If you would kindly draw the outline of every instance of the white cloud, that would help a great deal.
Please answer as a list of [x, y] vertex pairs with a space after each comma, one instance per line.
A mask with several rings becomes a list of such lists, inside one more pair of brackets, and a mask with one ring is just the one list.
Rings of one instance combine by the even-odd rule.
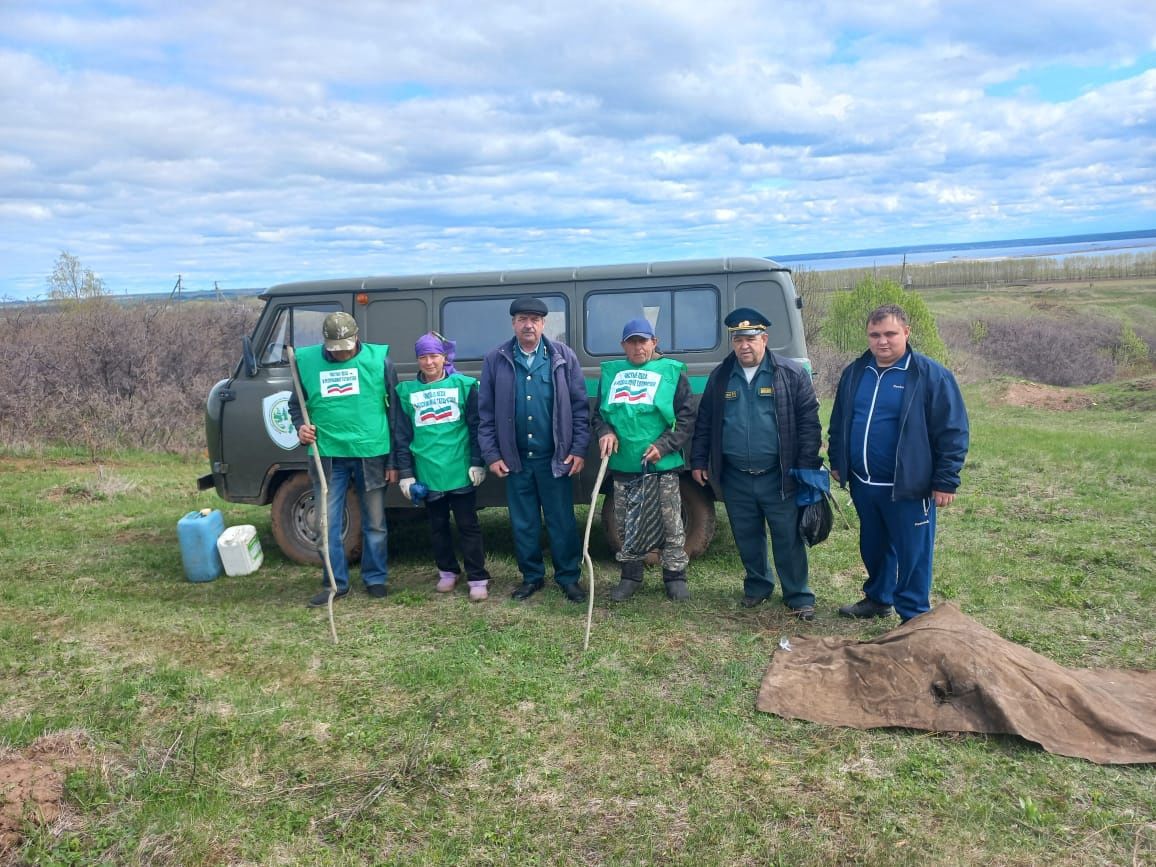
[[[39, 293], [60, 249], [71, 251], [119, 290], [167, 287], [180, 267], [186, 281], [258, 286], [289, 278], [363, 273], [530, 266], [712, 255], [759, 254], [1015, 236], [1148, 227], [1156, 210], [1156, 70], [1134, 67], [1156, 49], [1150, 4], [1126, 0], [1089, 11], [1075, 0], [1041, 4], [904, 2], [894, 5], [755, 0], [556, 4], [525, 0], [318, 4], [304, 0], [179, 4], [134, 0], [103, 8], [77, 0], [8, 0], [0, 34], [0, 297]], [[1058, 63], [1099, 72], [1071, 98], [1046, 101], [1029, 85]]]

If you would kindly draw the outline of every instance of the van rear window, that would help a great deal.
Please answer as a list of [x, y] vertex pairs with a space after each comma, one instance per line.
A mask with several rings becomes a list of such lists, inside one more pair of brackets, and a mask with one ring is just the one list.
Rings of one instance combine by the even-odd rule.
[[632, 292], [614, 291], [592, 293], [585, 300], [584, 348], [591, 355], [622, 355], [621, 338], [623, 325], [634, 318], [646, 318], [655, 330], [660, 350], [681, 352], [714, 349], [719, 343], [719, 295], [714, 287], [679, 287]]
[[[453, 299], [443, 302], [441, 318], [443, 336], [457, 341], [456, 358], [463, 360], [478, 360], [502, 342], [514, 338], [509, 310], [515, 295], [482, 299]], [[549, 312], [546, 318], [545, 335], [548, 340], [569, 343], [567, 324], [567, 302], [565, 296], [549, 295], [533, 295], [545, 303]]]

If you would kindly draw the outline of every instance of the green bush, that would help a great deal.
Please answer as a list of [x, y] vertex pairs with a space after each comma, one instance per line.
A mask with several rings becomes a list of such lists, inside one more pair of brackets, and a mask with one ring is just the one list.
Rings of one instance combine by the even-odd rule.
[[919, 351], [943, 363], [947, 363], [947, 349], [938, 332], [934, 317], [922, 297], [915, 292], [907, 291], [893, 280], [877, 280], [869, 277], [862, 280], [851, 290], [834, 294], [821, 332], [824, 340], [843, 352], [862, 352], [866, 347], [866, 323], [868, 314], [879, 306], [896, 303], [906, 311], [911, 330], [910, 344]]
[[1113, 359], [1117, 366], [1123, 368], [1130, 368], [1147, 362], [1149, 355], [1150, 349], [1146, 342], [1136, 333], [1130, 324], [1123, 324], [1120, 335], [1113, 348]]
[[969, 335], [972, 344], [978, 345], [983, 343], [986, 339], [989, 331], [987, 322], [980, 319], [976, 319], [971, 322], [969, 328]]

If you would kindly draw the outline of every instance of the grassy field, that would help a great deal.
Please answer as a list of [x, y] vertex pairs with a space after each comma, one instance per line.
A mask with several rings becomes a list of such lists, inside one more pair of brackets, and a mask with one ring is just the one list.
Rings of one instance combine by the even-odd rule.
[[[692, 603], [667, 603], [654, 572], [634, 601], [612, 608], [604, 596], [615, 571], [602, 539], [596, 539], [597, 599], [590, 651], [581, 653], [585, 612], [550, 587], [525, 605], [507, 599], [517, 579], [504, 512], [483, 515], [494, 587], [486, 604], [436, 594], [424, 522], [393, 525], [391, 594], [378, 602], [357, 591], [335, 606], [340, 646], [331, 645], [324, 611], [304, 608], [319, 575], [284, 560], [271, 542], [267, 509], [231, 505], [194, 491], [200, 460], [127, 454], [93, 465], [76, 454], [0, 453], [0, 757], [49, 755], [66, 771], [63, 811], [48, 827], [26, 825], [24, 842], [8, 859], [39, 864], [1135, 864], [1156, 862], [1156, 767], [1098, 765], [1051, 755], [1018, 738], [827, 728], [755, 712], [756, 689], [781, 636], [800, 632], [870, 638], [895, 624], [842, 621], [834, 609], [857, 596], [862, 577], [854, 533], [840, 528], [811, 557], [819, 615], [812, 625], [789, 622], [778, 602], [750, 612], [739, 608], [741, 568], [724, 519], [709, 557], [691, 564]], [[1156, 667], [1155, 446], [1150, 382], [1099, 387], [1076, 411], [1009, 406], [1004, 382], [968, 387], [974, 443], [959, 500], [941, 513], [935, 593], [1003, 635], [1071, 667]], [[175, 527], [183, 513], [201, 507], [222, 507], [228, 525], [255, 523], [267, 558], [258, 573], [200, 585], [183, 580]]]
[[1086, 282], [1055, 281], [1013, 286], [981, 286], [928, 289], [920, 292], [937, 315], [972, 319], [996, 316], [1037, 316], [1041, 315], [1086, 316], [1108, 315], [1146, 331], [1156, 330], [1156, 278], [1129, 278], [1125, 279]]

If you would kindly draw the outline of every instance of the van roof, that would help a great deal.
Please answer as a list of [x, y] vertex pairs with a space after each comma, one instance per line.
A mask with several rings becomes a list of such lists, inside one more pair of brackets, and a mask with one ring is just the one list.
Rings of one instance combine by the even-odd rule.
[[724, 272], [790, 271], [771, 259], [752, 257], [730, 257], [711, 259], [663, 261], [659, 262], [464, 273], [441, 273], [401, 276], [381, 276], [295, 282], [276, 285], [263, 292], [260, 298], [322, 292], [356, 292], [480, 286], [532, 284], [653, 277], [691, 276]]

